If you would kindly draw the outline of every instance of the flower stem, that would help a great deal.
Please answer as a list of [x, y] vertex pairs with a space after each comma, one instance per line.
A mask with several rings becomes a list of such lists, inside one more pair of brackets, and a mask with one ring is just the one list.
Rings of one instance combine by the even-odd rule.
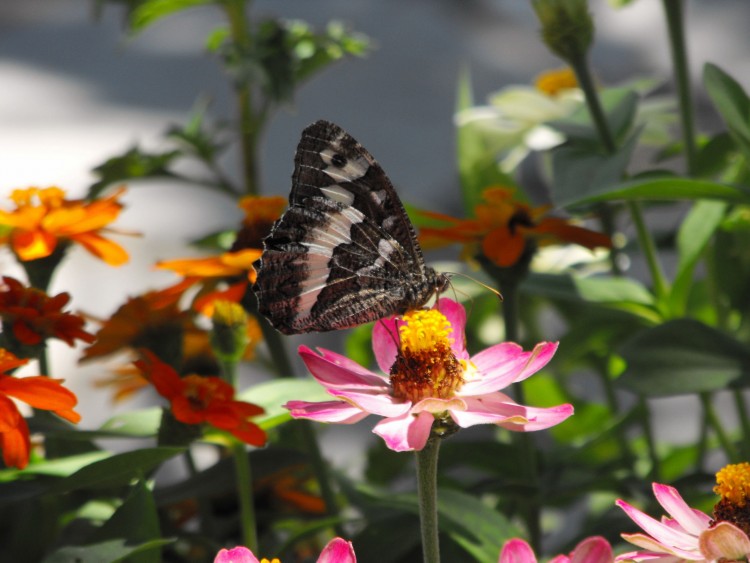
[[[240, 140], [242, 155], [243, 176], [246, 194], [255, 195], [259, 194], [258, 151], [258, 140], [263, 123], [254, 113], [253, 102], [253, 94], [250, 82], [244, 78], [240, 78], [236, 83], [235, 91], [239, 116]], [[249, 51], [250, 43], [250, 32], [246, 10], [247, 0], [227, 0], [222, 3], [228, 18], [231, 37], [235, 45], [243, 55]]]
[[584, 94], [591, 118], [601, 141], [607, 153], [612, 154], [616, 152], [616, 144], [606, 119], [587, 61], [585, 57], [582, 57], [575, 61], [571, 61], [571, 66], [575, 74], [580, 87]]
[[690, 85], [689, 68], [687, 61], [687, 52], [684, 34], [683, 0], [663, 0], [669, 35], [676, 85], [678, 91], [683, 140], [688, 174], [693, 175], [695, 171], [696, 154], [695, 131], [692, 92]]
[[716, 413], [712, 400], [711, 394], [707, 393], [701, 393], [700, 398], [706, 417], [708, 423], [715, 433], [728, 459], [728, 463], [737, 463], [739, 460], [739, 455], [732, 441], [723, 427], [721, 421]]
[[242, 442], [236, 441], [232, 443], [231, 449], [234, 459], [236, 471], [237, 485], [240, 508], [240, 525], [243, 544], [256, 554], [258, 545], [255, 514], [253, 502], [251, 471], [248, 455], [245, 446]]
[[653, 430], [650, 410], [646, 399], [642, 395], [639, 398], [639, 407], [642, 413], [641, 419], [648, 452], [651, 463], [651, 470], [648, 478], [652, 481], [661, 482], [661, 464], [656, 447]]
[[437, 470], [440, 439], [432, 436], [422, 450], [416, 451], [416, 461], [421, 532], [423, 555], [423, 562], [428, 563], [440, 563], [439, 545], [437, 501]]
[[664, 274], [659, 261], [655, 245], [643, 218], [639, 204], [634, 201], [628, 203], [640, 246], [646, 259], [651, 275], [657, 302], [666, 305], [666, 300], [669, 293], [669, 284]]

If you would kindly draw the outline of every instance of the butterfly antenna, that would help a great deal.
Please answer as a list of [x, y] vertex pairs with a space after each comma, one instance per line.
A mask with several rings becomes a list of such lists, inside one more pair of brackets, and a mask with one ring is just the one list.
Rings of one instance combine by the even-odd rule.
[[461, 276], [470, 280], [481, 286], [494, 294], [503, 302], [503, 297], [501, 293], [496, 289], [484, 283], [473, 277], [463, 273], [459, 272], [445, 272], [451, 276]]

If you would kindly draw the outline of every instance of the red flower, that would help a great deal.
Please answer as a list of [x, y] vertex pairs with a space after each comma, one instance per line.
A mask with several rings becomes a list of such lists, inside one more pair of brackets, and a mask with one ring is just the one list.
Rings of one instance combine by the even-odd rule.
[[194, 374], [180, 377], [172, 367], [161, 361], [151, 352], [143, 350], [144, 359], [134, 362], [162, 396], [170, 401], [173, 414], [176, 420], [188, 424], [200, 424], [204, 423], [229, 432], [245, 443], [256, 446], [262, 446], [266, 440], [266, 434], [260, 427], [248, 420], [251, 416], [256, 416], [265, 412], [261, 407], [245, 402], [234, 400], [234, 387], [218, 377], [206, 377]]
[[5, 466], [23, 469], [28, 464], [30, 453], [29, 427], [11, 397], [24, 402], [38, 409], [49, 410], [71, 422], [76, 423], [80, 420], [80, 415], [73, 410], [77, 402], [76, 395], [62, 386], [61, 381], [44, 376], [36, 376], [17, 378], [5, 373], [27, 363], [27, 359], [21, 359], [4, 349], [0, 348], [0, 440]]
[[62, 308], [67, 304], [70, 298], [69, 294], [63, 293], [51, 297], [39, 289], [25, 287], [18, 281], [13, 278], [4, 276], [0, 285], [0, 317], [5, 325], [11, 329], [15, 338], [22, 344], [31, 346], [39, 344], [42, 340], [53, 337], [64, 341], [72, 347], [77, 339], [89, 343], [95, 341], [95, 336], [83, 330], [85, 322], [82, 317], [69, 313], [63, 312]]

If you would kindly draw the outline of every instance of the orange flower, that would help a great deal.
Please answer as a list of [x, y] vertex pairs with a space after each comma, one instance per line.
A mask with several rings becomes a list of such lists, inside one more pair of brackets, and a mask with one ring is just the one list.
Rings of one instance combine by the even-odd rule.
[[27, 363], [27, 359], [20, 359], [4, 349], [0, 348], [0, 444], [2, 449], [5, 466], [23, 469], [28, 463], [31, 450], [28, 425], [11, 397], [24, 402], [38, 409], [49, 410], [71, 422], [76, 423], [80, 420], [80, 415], [73, 410], [77, 402], [76, 395], [62, 386], [61, 381], [44, 376], [35, 376], [18, 378], [5, 373]]
[[126, 400], [134, 395], [139, 391], [149, 385], [149, 383], [135, 366], [129, 364], [115, 368], [110, 376], [100, 378], [94, 381], [94, 386], [101, 389], [111, 387], [115, 390], [112, 399], [114, 403]]
[[598, 247], [611, 248], [612, 243], [608, 236], [585, 228], [572, 225], [567, 219], [545, 216], [551, 206], [532, 207], [513, 198], [514, 191], [506, 188], [495, 187], [486, 189], [482, 194], [486, 203], [475, 206], [475, 218], [462, 220], [436, 212], [423, 212], [424, 216], [447, 223], [445, 227], [421, 228], [420, 239], [425, 248], [435, 248], [455, 242], [464, 244], [467, 251], [474, 255], [479, 250], [491, 261], [501, 267], [510, 267], [517, 263], [527, 249], [527, 245], [532, 242], [539, 246], [564, 243], [574, 243], [590, 249]]
[[263, 239], [267, 238], [273, 224], [281, 215], [288, 203], [286, 198], [279, 196], [245, 196], [239, 201], [238, 205], [245, 213], [241, 228], [237, 235], [233, 250], [244, 248], [261, 248]]
[[96, 357], [107, 356], [119, 351], [157, 345], [166, 341], [173, 335], [178, 333], [183, 334], [194, 327], [188, 313], [180, 311], [178, 303], [188, 284], [183, 282], [159, 291], [151, 291], [139, 296], [128, 299], [109, 319], [103, 322], [102, 326], [96, 334], [97, 342], [85, 350], [81, 360], [86, 360]]
[[72, 347], [77, 339], [89, 343], [94, 342], [95, 336], [83, 330], [85, 321], [79, 316], [61, 311], [71, 298], [68, 293], [62, 293], [52, 297], [40, 290], [24, 286], [14, 278], [4, 276], [0, 285], [0, 317], [5, 325], [11, 329], [14, 336], [20, 343], [31, 346], [39, 344], [42, 340], [53, 337], [64, 341]]
[[175, 419], [186, 424], [200, 424], [205, 423], [228, 432], [247, 444], [261, 446], [266, 442], [266, 434], [262, 429], [247, 419], [265, 412], [261, 407], [245, 402], [234, 400], [234, 388], [219, 377], [207, 377], [191, 374], [181, 378], [173, 368], [148, 351], [143, 350], [143, 359], [134, 363], [153, 384], [160, 395], [169, 400]]
[[6, 229], [0, 229], [0, 243], [9, 244], [20, 261], [30, 261], [49, 256], [54, 252], [58, 244], [70, 241], [78, 243], [95, 256], [114, 266], [123, 265], [128, 259], [128, 255], [122, 247], [101, 235], [107, 225], [116, 219], [123, 207], [117, 200], [125, 191], [121, 188], [108, 197], [91, 201], [65, 199], [65, 191], [56, 187], [43, 188], [33, 188], [14, 190], [10, 197], [16, 205], [16, 209], [11, 211], [0, 210], [0, 226]]

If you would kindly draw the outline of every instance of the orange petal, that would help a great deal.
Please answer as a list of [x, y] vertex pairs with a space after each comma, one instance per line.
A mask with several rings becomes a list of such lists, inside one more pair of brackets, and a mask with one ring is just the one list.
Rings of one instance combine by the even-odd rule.
[[532, 230], [534, 234], [551, 235], [559, 242], [565, 242], [574, 243], [585, 247], [591, 249], [599, 247], [608, 248], [612, 248], [612, 241], [608, 235], [570, 224], [567, 220], [560, 218], [554, 218], [550, 217], [542, 220], [538, 223], [536, 227]]
[[0, 348], [0, 373], [9, 371], [16, 368], [26, 364], [30, 361], [27, 359], [22, 359], [17, 357], [13, 354], [4, 348]]
[[55, 250], [57, 243], [57, 239], [51, 234], [41, 230], [28, 231], [24, 230], [12, 231], [11, 238], [11, 244], [15, 253], [17, 254], [21, 261], [29, 261], [49, 256]]
[[485, 256], [500, 267], [509, 267], [515, 264], [521, 256], [525, 247], [525, 240], [520, 233], [512, 234], [505, 229], [495, 229], [486, 235], [482, 242], [482, 249]]
[[17, 427], [22, 423], [23, 419], [17, 407], [13, 401], [4, 395], [0, 395], [0, 432], [6, 432]]
[[22, 418], [22, 424], [15, 428], [0, 434], [0, 442], [2, 445], [4, 463], [8, 467], [15, 467], [19, 469], [24, 469], [28, 464], [31, 450], [28, 427], [26, 423]]
[[66, 412], [73, 408], [78, 402], [75, 394], [63, 386], [60, 381], [44, 376], [32, 376], [23, 378], [7, 377], [0, 379], [0, 392], [1, 392], [27, 403], [33, 407], [46, 410]]
[[128, 262], [129, 256], [123, 247], [112, 241], [92, 232], [72, 235], [70, 238], [80, 244], [95, 256], [112, 266], [119, 266]]
[[144, 359], [133, 362], [142, 372], [147, 379], [153, 384], [159, 394], [171, 401], [176, 397], [180, 396], [184, 392], [185, 384], [173, 368], [160, 360], [157, 356], [150, 351], [145, 349], [140, 351]]

